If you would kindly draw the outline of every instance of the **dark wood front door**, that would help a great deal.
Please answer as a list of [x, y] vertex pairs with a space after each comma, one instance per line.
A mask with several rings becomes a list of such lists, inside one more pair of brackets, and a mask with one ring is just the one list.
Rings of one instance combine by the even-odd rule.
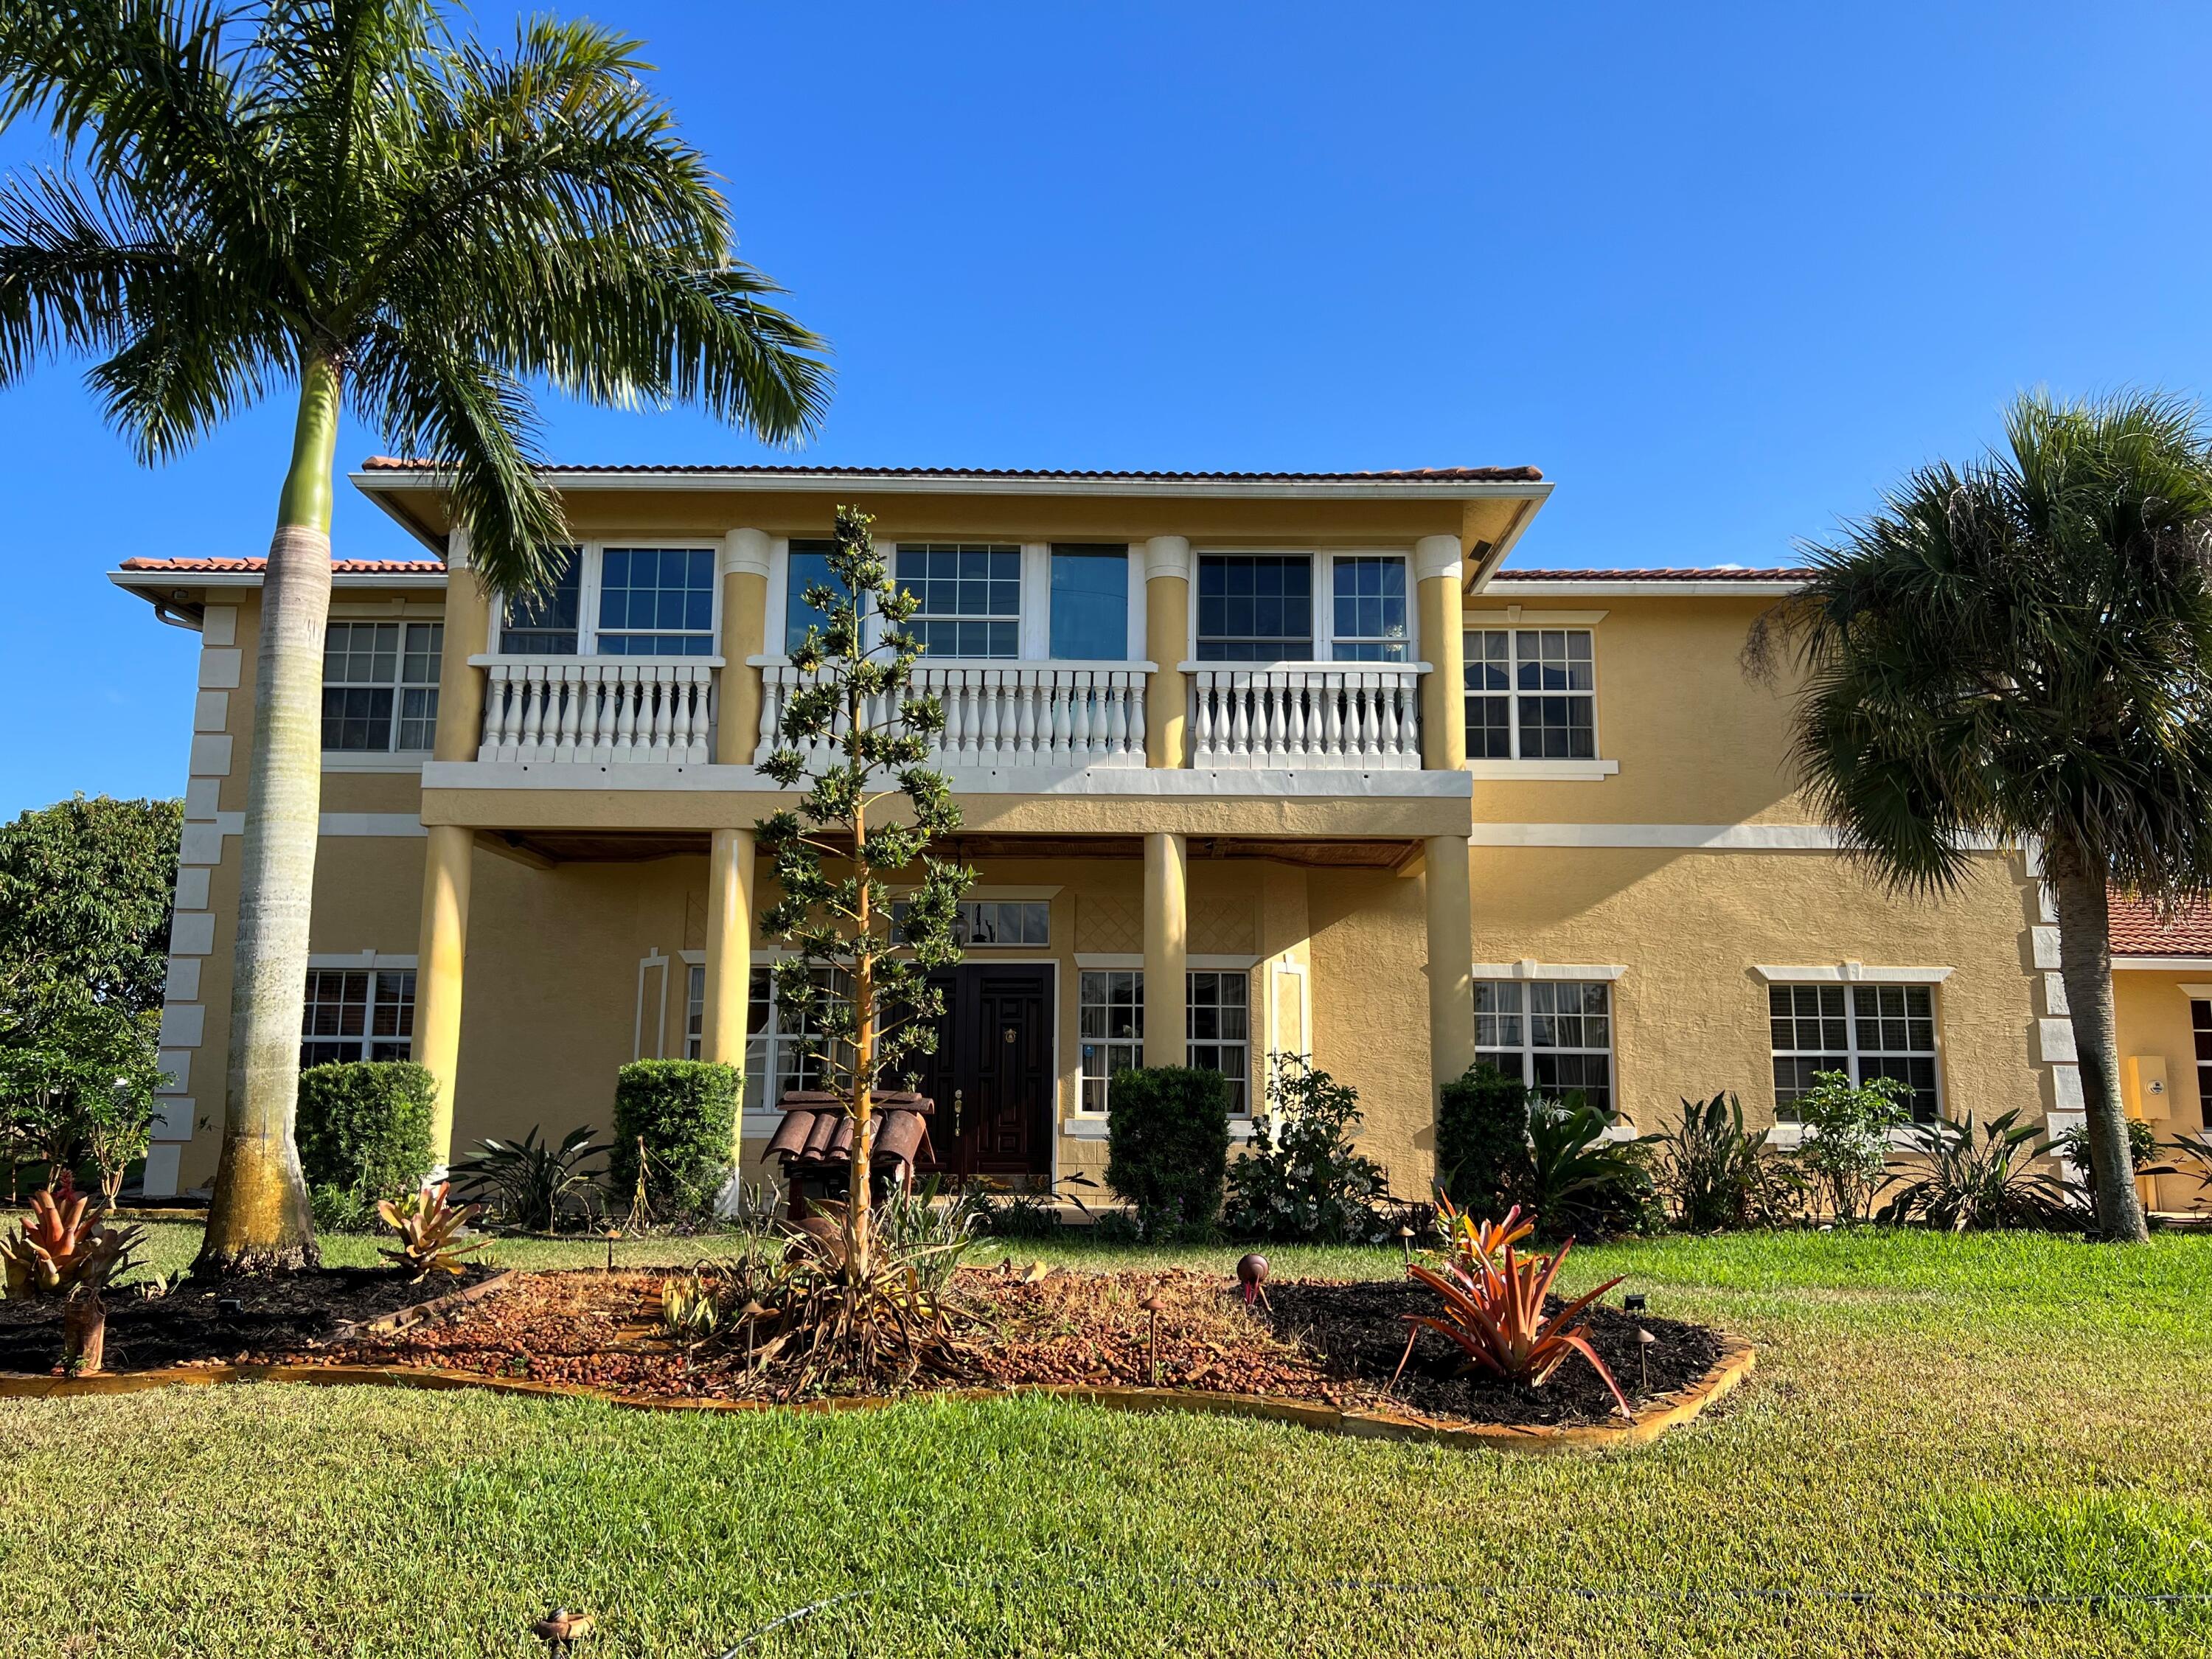
[[932, 978], [945, 997], [936, 1054], [915, 1058], [922, 1090], [937, 1103], [930, 1129], [935, 1159], [922, 1169], [960, 1175], [1046, 1174], [1051, 1167], [1054, 969], [1050, 966], [969, 963]]

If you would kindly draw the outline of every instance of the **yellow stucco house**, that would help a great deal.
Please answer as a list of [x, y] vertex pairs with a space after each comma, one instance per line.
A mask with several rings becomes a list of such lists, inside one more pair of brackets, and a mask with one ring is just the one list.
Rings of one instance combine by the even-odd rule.
[[[579, 541], [552, 595], [526, 608], [484, 590], [434, 477], [410, 463], [371, 459], [352, 482], [424, 545], [422, 562], [340, 562], [326, 647], [322, 820], [302, 1058], [413, 1056], [442, 1079], [457, 1152], [481, 1135], [609, 1123], [616, 1068], [635, 1057], [697, 1055], [743, 1064], [751, 1158], [804, 1066], [764, 969], [779, 947], [754, 929], [772, 875], [755, 860], [751, 826], [781, 801], [754, 765], [774, 739], [836, 503], [864, 506], [899, 577], [921, 592], [926, 674], [950, 711], [941, 758], [965, 817], [958, 849], [980, 872], [932, 1076], [942, 1166], [1019, 1178], [1098, 1170], [1105, 1158], [1105, 1077], [1136, 1060], [1218, 1066], [1249, 1112], [1279, 1051], [1303, 1052], [1361, 1091], [1365, 1143], [1409, 1196], [1429, 1183], [1437, 1088], [1482, 1054], [1547, 1087], [1583, 1090], [1650, 1130], [1682, 1096], [1736, 1090], [1755, 1118], [1781, 1121], [1815, 1069], [1905, 1077], [1927, 1113], [2065, 1115], [2080, 1103], [2050, 919], [2020, 854], [1992, 851], [1941, 905], [1888, 896], [1846, 864], [1785, 774], [1785, 696], [1746, 679], [1737, 657], [1751, 622], [1792, 584], [1790, 570], [1504, 570], [1553, 487], [1530, 467], [1288, 476], [759, 467], [580, 467], [553, 472]], [[260, 580], [258, 560], [128, 560], [112, 579], [202, 641], [163, 1049], [171, 1082], [147, 1188], [190, 1190], [212, 1176], [222, 1104]], [[2124, 975], [2123, 1017], [2160, 1044], [2175, 1121], [2197, 1122], [2190, 998]]]

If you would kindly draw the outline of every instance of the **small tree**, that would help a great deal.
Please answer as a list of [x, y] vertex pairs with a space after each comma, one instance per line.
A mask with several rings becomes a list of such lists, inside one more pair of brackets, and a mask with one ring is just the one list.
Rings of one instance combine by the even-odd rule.
[[150, 1139], [155, 1095], [162, 1080], [149, 1016], [135, 1016], [117, 1006], [88, 1003], [44, 1022], [21, 1042], [0, 1045], [0, 1112], [10, 1119], [15, 1158], [26, 1152], [46, 1166], [50, 1184], [82, 1153], [91, 1156], [100, 1172], [102, 1192], [112, 1206], [130, 1164], [143, 1156]]
[[[959, 825], [947, 778], [925, 765], [945, 718], [939, 699], [911, 691], [911, 671], [922, 647], [903, 627], [920, 602], [892, 580], [872, 542], [869, 515], [840, 506], [827, 584], [811, 586], [803, 597], [827, 624], [810, 628], [793, 661], [808, 682], [787, 701], [777, 750], [762, 769], [782, 787], [806, 790], [799, 808], [759, 821], [760, 842], [771, 853], [782, 896], [765, 914], [765, 927], [794, 951], [775, 968], [779, 1000], [803, 1016], [822, 1088], [842, 1096], [853, 1122], [849, 1198], [843, 1217], [844, 1282], [857, 1290], [872, 1284], [875, 1268], [870, 1186], [880, 1079], [908, 1056], [933, 1052], [943, 996], [927, 982], [930, 971], [961, 960], [953, 930], [957, 903], [975, 872], [927, 856], [932, 840]], [[896, 912], [884, 876], [920, 866], [921, 879]], [[893, 799], [904, 802], [903, 822], [884, 808]]]
[[1855, 1085], [1846, 1073], [1828, 1071], [1814, 1073], [1814, 1086], [1798, 1097], [1795, 1107], [1804, 1133], [1796, 1157], [1827, 1200], [1836, 1222], [1846, 1224], [1863, 1220], [1886, 1178], [1892, 1130], [1910, 1121], [1910, 1087], [1895, 1079], [1878, 1076]]

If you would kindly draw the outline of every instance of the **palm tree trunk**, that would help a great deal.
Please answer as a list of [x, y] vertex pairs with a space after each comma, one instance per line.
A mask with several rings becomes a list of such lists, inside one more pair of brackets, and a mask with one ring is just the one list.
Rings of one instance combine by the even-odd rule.
[[246, 806], [223, 1139], [207, 1231], [194, 1271], [224, 1274], [295, 1271], [319, 1261], [294, 1129], [313, 876], [319, 835], [322, 653], [330, 601], [332, 477], [341, 392], [337, 368], [326, 359], [312, 354], [304, 360], [295, 440], [264, 578], [255, 686], [255, 718]]
[[2045, 865], [2058, 916], [2061, 966], [2075, 1037], [2084, 1102], [2098, 1236], [2110, 1242], [2146, 1243], [2147, 1224], [2136, 1188], [2119, 1083], [2110, 954], [2108, 894], [2101, 871], [2072, 848], [2051, 847]]

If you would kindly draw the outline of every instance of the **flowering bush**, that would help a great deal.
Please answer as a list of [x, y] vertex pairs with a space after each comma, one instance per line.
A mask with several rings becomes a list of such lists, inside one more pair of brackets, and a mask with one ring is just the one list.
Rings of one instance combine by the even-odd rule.
[[1251, 1151], [1231, 1167], [1224, 1224], [1235, 1235], [1279, 1242], [1373, 1243], [1386, 1237], [1390, 1225], [1376, 1207], [1389, 1200], [1387, 1176], [1379, 1164], [1353, 1150], [1352, 1127], [1360, 1121], [1357, 1092], [1296, 1054], [1277, 1054], [1267, 1092], [1272, 1139], [1255, 1138]]

